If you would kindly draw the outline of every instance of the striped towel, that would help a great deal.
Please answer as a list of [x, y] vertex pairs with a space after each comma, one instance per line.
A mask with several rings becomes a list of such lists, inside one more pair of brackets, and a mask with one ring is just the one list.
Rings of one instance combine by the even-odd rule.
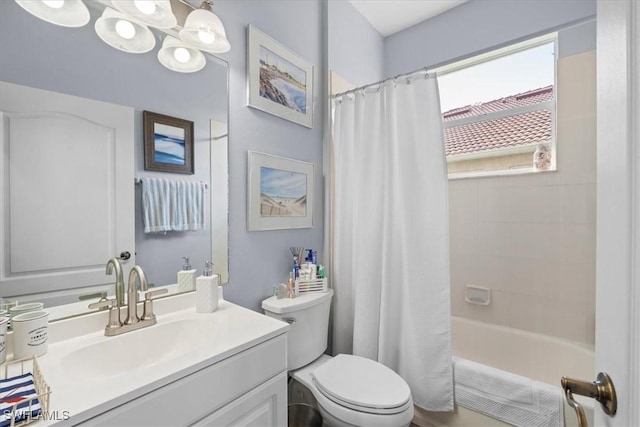
[[[11, 425], [12, 420], [15, 416], [15, 423], [38, 416], [42, 413], [42, 409], [39, 400], [36, 398], [37, 394], [32, 374], [28, 373], [22, 375], [2, 380], [0, 380], [0, 427], [6, 427]], [[14, 405], [18, 405], [17, 406], [14, 413]]]
[[179, 181], [156, 178], [142, 178], [142, 202], [144, 233], [155, 233], [171, 231], [192, 231], [204, 229], [204, 184], [200, 182]]

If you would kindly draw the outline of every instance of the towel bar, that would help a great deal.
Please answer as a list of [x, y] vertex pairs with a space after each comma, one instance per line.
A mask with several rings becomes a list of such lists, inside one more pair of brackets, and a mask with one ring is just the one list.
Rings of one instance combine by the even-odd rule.
[[[134, 185], [136, 186], [140, 186], [142, 182], [141, 178], [135, 178], [134, 181]], [[209, 188], [208, 183], [204, 181], [199, 181], [202, 185], [203, 183], [204, 188], [207, 189]]]
[[615, 388], [611, 379], [608, 374], [601, 372], [597, 375], [596, 381], [590, 383], [565, 377], [562, 377], [561, 384], [565, 392], [565, 396], [569, 404], [576, 412], [579, 427], [588, 427], [586, 416], [582, 407], [573, 397], [573, 393], [593, 398], [600, 402], [603, 412], [608, 415], [615, 416], [617, 409], [617, 398]]

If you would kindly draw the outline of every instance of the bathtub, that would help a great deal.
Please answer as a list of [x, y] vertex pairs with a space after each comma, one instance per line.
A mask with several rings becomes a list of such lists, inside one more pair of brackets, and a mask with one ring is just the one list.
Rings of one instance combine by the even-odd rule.
[[[591, 380], [594, 376], [594, 354], [593, 347], [582, 345], [557, 338], [507, 327], [500, 326], [453, 316], [452, 321], [452, 349], [454, 356], [486, 365], [560, 387], [560, 378], [566, 376], [583, 380]], [[497, 420], [456, 405], [454, 413], [428, 412], [417, 408], [413, 422], [422, 427], [434, 427], [449, 426], [453, 427], [504, 426], [509, 425]], [[593, 400], [579, 397], [577, 399], [583, 406], [589, 420], [589, 425], [593, 425]], [[565, 404], [565, 426], [577, 426], [577, 419], [574, 410]]]

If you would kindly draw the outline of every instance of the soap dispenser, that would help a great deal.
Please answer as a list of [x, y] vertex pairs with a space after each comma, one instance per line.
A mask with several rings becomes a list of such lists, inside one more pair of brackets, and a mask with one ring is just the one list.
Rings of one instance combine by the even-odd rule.
[[205, 264], [205, 268], [202, 276], [197, 277], [196, 282], [196, 313], [213, 313], [218, 307], [218, 288], [219, 284], [218, 275], [212, 273], [212, 262], [208, 261]]
[[178, 291], [181, 292], [191, 291], [195, 290], [196, 277], [197, 269], [192, 269], [188, 257], [183, 257], [184, 261], [183, 269], [177, 273], [177, 277]]

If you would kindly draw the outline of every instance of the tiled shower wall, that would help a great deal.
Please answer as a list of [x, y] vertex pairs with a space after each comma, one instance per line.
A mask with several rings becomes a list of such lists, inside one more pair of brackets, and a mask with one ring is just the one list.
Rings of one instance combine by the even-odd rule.
[[[450, 214], [451, 292], [453, 315], [555, 336], [587, 344], [594, 344], [596, 224], [596, 52], [590, 51], [558, 59], [557, 66], [557, 171], [523, 175], [449, 180]], [[472, 305], [464, 301], [464, 291], [466, 284], [491, 288], [491, 304], [487, 306]]]

